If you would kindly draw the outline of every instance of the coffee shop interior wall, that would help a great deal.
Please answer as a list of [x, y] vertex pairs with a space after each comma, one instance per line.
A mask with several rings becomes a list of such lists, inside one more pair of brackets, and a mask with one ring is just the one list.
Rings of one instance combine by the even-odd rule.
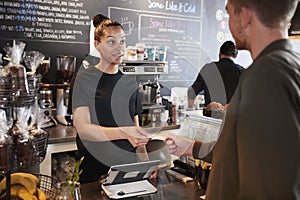
[[[4, 55], [3, 47], [12, 45], [12, 40], [19, 40], [25, 42], [26, 46], [25, 50], [36, 50], [51, 57], [51, 63], [49, 81], [51, 83], [55, 82], [56, 67], [54, 58], [58, 55], [72, 55], [77, 57], [77, 62], [76, 69], [78, 69], [82, 60], [90, 52], [90, 36], [91, 20], [94, 15], [100, 13], [120, 22], [124, 27], [127, 38], [127, 45], [135, 45], [135, 43], [143, 43], [149, 46], [167, 46], [167, 60], [169, 64], [169, 74], [160, 76], [159, 82], [169, 88], [177, 86], [186, 87], [192, 83], [201, 67], [206, 63], [218, 59], [218, 51], [219, 47], [223, 42], [232, 38], [228, 25], [228, 15], [225, 10], [225, 0], [100, 0], [38, 0], [25, 0], [21, 1], [9, 0], [0, 0], [0, 51]], [[248, 53], [242, 51], [236, 61], [247, 67], [251, 60]]]

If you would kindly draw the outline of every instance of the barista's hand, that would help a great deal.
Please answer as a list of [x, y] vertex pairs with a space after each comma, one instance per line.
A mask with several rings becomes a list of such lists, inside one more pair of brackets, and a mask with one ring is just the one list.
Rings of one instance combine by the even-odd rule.
[[150, 138], [150, 134], [144, 129], [140, 127], [134, 126], [130, 126], [132, 127], [122, 127], [122, 131], [125, 133], [126, 137], [128, 140], [132, 145], [134, 147], [147, 144], [149, 142]]
[[183, 155], [187, 155], [191, 156], [192, 154], [194, 144], [194, 140], [190, 140], [182, 136], [177, 135], [170, 133], [168, 133], [165, 140], [166, 146], [170, 154], [178, 155], [179, 156]]

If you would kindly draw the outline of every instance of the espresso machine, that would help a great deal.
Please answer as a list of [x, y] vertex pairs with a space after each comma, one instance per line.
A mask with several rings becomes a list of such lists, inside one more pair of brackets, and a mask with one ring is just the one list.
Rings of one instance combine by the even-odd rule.
[[161, 95], [159, 95], [161, 86], [158, 80], [160, 75], [168, 74], [168, 61], [159, 61], [141, 60], [133, 61], [125, 60], [119, 66], [119, 70], [128, 75], [134, 76], [136, 80], [139, 85], [139, 91], [141, 99], [143, 111], [141, 115], [139, 115], [139, 124], [144, 127], [152, 126], [153, 123], [160, 122], [160, 114], [164, 112], [165, 108], [159, 100]]
[[72, 125], [72, 115], [67, 112], [69, 104], [70, 96], [69, 97], [70, 87], [70, 83], [73, 77], [75, 72], [76, 62], [76, 58], [75, 56], [67, 55], [60, 55], [56, 57], [57, 75], [57, 80], [56, 101], [56, 118], [59, 123], [65, 125]]
[[157, 100], [157, 96], [159, 93], [160, 89], [160, 85], [157, 79], [157, 77], [153, 77], [154, 80], [150, 79], [148, 79], [145, 83], [144, 80], [139, 80], [139, 90], [141, 98], [142, 104], [143, 105], [152, 105], [158, 103]]

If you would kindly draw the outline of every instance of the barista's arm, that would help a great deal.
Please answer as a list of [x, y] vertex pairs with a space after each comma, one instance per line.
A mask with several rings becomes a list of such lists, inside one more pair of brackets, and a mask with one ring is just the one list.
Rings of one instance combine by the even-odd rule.
[[92, 141], [107, 141], [114, 140], [125, 139], [129, 140], [132, 145], [135, 146], [142, 144], [146, 144], [148, 141], [148, 133], [143, 129], [139, 127], [134, 126], [122, 127], [107, 127], [96, 125], [91, 123], [89, 107], [83, 106], [83, 107], [79, 107], [73, 110], [74, 121], [74, 125], [81, 139]]
[[[136, 148], [136, 152], [138, 156], [140, 161], [145, 161], [149, 160], [148, 154], [147, 152], [146, 145], [144, 144], [140, 144], [142, 145], [138, 145]], [[134, 116], [133, 120], [135, 125], [138, 127], [139, 127], [139, 123], [138, 116], [139, 115]]]

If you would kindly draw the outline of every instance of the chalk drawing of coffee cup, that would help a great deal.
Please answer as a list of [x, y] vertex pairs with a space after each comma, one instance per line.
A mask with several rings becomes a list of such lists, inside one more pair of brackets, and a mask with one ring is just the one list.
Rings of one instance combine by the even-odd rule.
[[134, 23], [132, 21], [129, 21], [125, 22], [121, 24], [123, 27], [125, 34], [126, 35], [130, 35], [132, 31], [133, 27], [134, 29]]

